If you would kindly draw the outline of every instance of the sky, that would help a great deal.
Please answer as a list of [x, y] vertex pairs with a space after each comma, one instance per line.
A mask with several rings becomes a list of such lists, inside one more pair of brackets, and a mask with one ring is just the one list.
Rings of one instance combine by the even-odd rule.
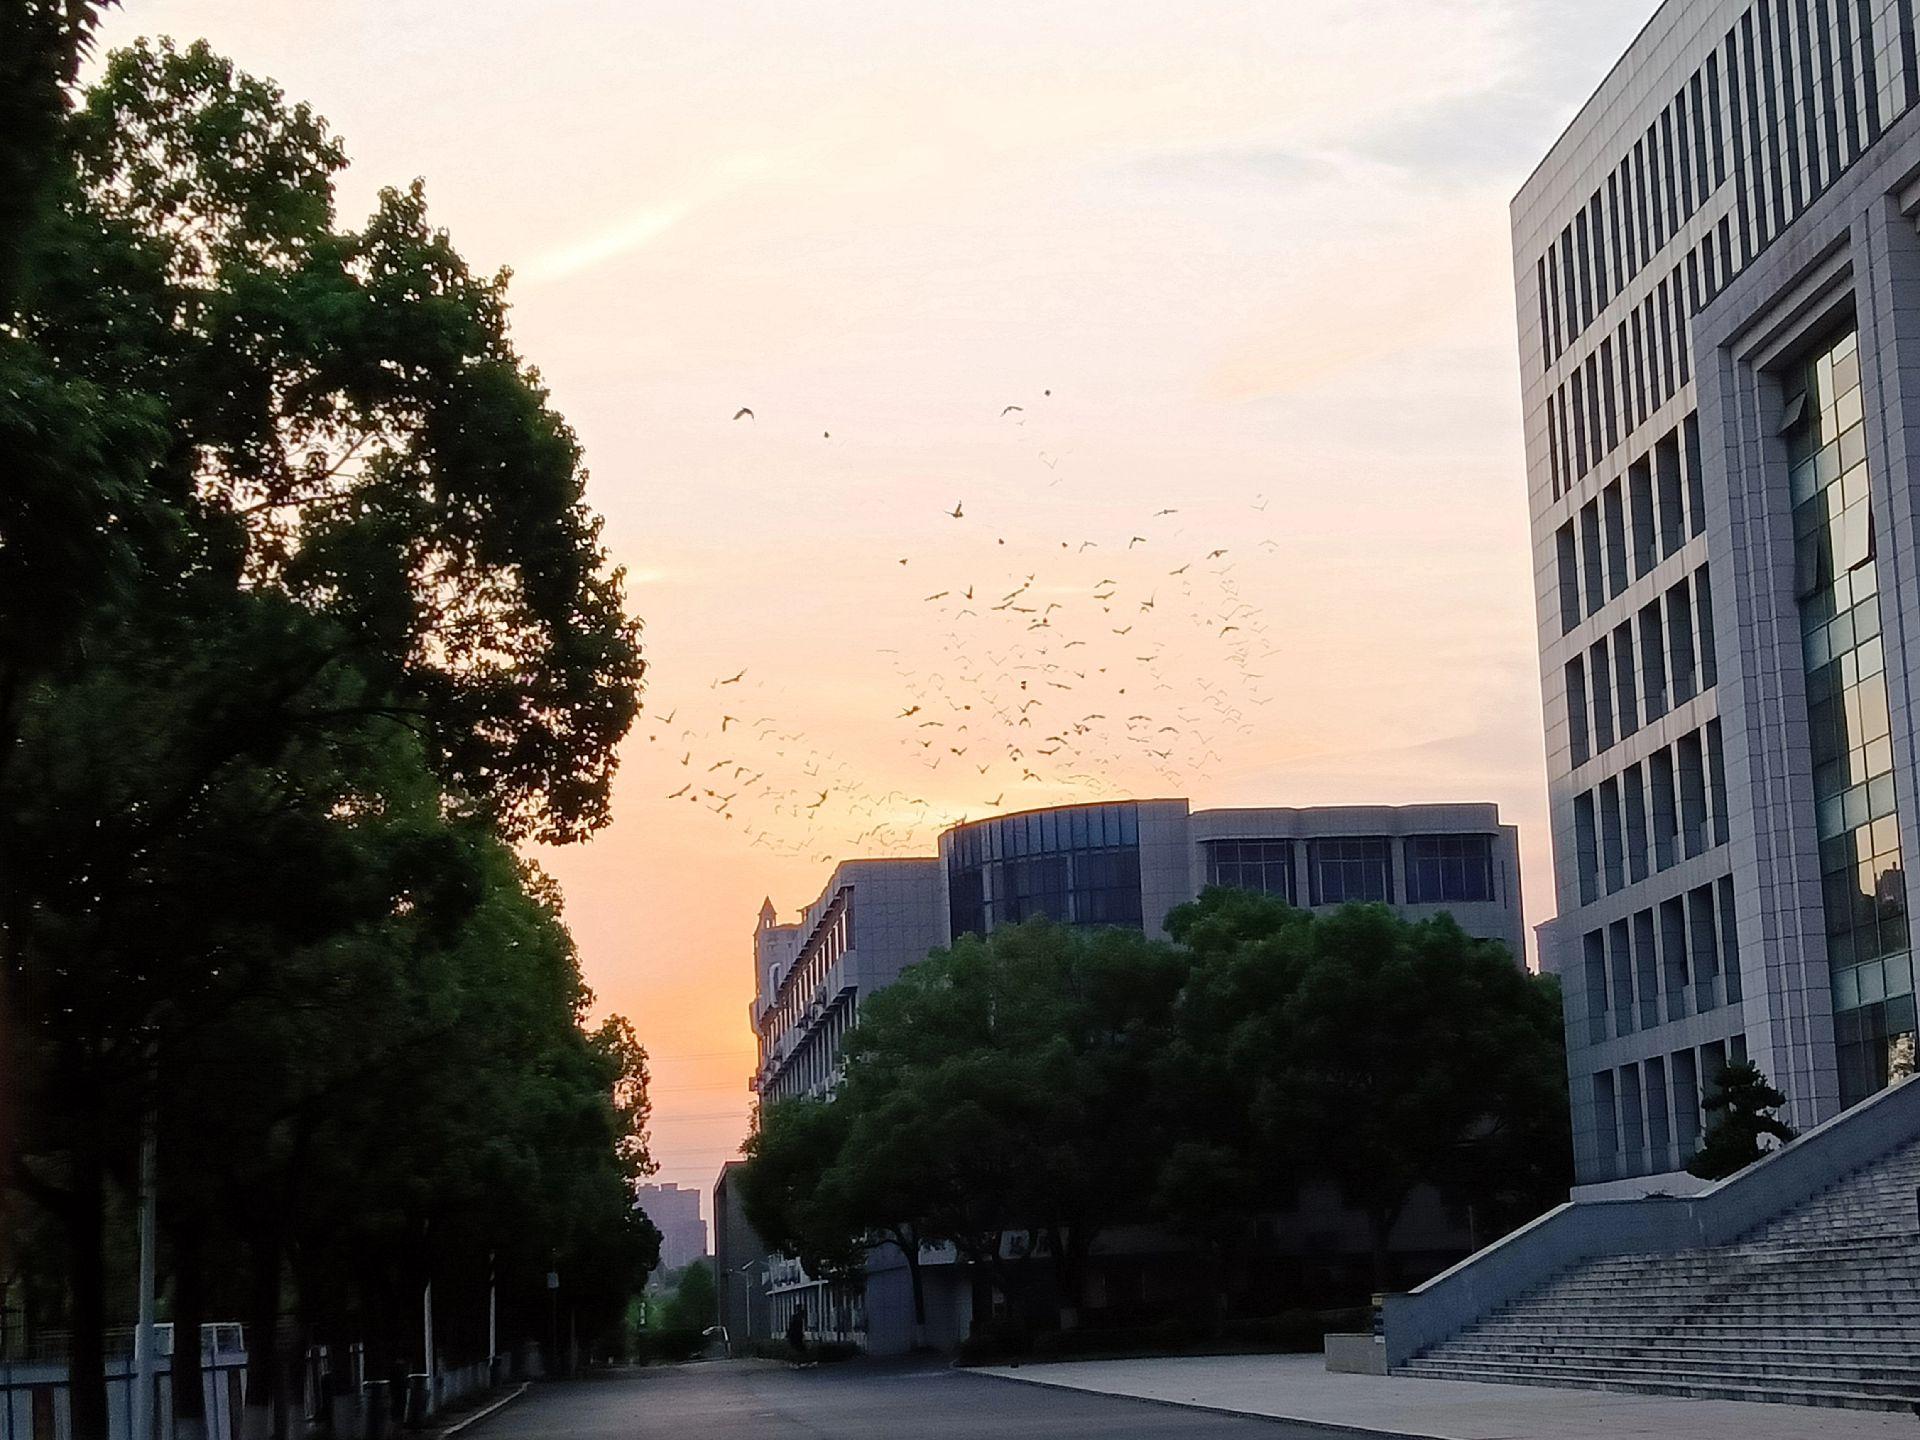
[[818, 894], [837, 859], [931, 852], [942, 822], [1088, 798], [1188, 794], [1197, 806], [1494, 801], [1520, 826], [1528, 921], [1553, 907], [1508, 234], [1508, 200], [1652, 10], [1571, 0], [1053, 0], [1044, 6], [991, 0], [513, 0], [124, 0], [104, 38], [199, 37], [327, 117], [353, 160], [340, 188], [343, 223], [358, 224], [380, 187], [424, 178], [431, 214], [477, 268], [511, 267], [514, 337], [583, 441], [607, 544], [646, 627], [646, 710], [623, 749], [612, 825], [589, 843], [536, 856], [560, 882], [597, 1009], [630, 1017], [651, 1054], [657, 1179], [706, 1188], [749, 1124], [751, 934], [763, 896], [788, 920]]

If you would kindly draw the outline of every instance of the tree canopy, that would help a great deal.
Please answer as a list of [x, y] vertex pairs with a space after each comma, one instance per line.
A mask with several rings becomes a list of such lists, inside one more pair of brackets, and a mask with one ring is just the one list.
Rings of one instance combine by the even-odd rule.
[[1170, 940], [1035, 922], [961, 940], [866, 999], [846, 1045], [845, 1074], [832, 1096], [763, 1105], [742, 1182], [754, 1227], [771, 1246], [808, 1261], [845, 1245], [893, 1244], [913, 1258], [922, 1242], [948, 1242], [1013, 1295], [1027, 1283], [1027, 1256], [1050, 1256], [1065, 1323], [1075, 1320], [1092, 1243], [1116, 1225], [1156, 1221], [1196, 1238], [1212, 1257], [1223, 1296], [1231, 1258], [1259, 1217], [1283, 1208], [1304, 1180], [1332, 1181], [1368, 1220], [1381, 1276], [1389, 1237], [1411, 1194], [1424, 1184], [1473, 1209], [1488, 1239], [1564, 1198], [1570, 1167], [1558, 986], [1519, 968], [1501, 945], [1469, 938], [1449, 917], [1411, 922], [1378, 905], [1313, 914], [1260, 895], [1215, 889], [1170, 917]]
[[[109, 1318], [104, 1258], [148, 1114], [160, 1133], [160, 1212], [176, 1321], [238, 1308], [268, 1338], [287, 1309], [311, 1332], [404, 1353], [424, 1282], [474, 1317], [490, 1271], [500, 1278], [503, 1312], [535, 1324], [548, 1268], [562, 1268], [583, 1329], [613, 1322], [657, 1255], [657, 1235], [632, 1206], [632, 1183], [648, 1169], [645, 1052], [617, 1016], [597, 1026], [553, 886], [511, 843], [580, 840], [606, 823], [616, 747], [639, 707], [641, 639], [587, 504], [580, 446], [509, 336], [508, 274], [475, 275], [429, 216], [421, 184], [387, 189], [359, 227], [341, 225], [334, 200], [346, 150], [319, 115], [198, 44], [142, 43], [111, 55], [84, 94], [71, 89], [97, 6], [32, 0], [0, 22], [5, 112], [22, 120], [0, 135], [0, 305], [0, 806], [0, 1023], [13, 1109], [0, 1133], [0, 1194], [34, 1202], [33, 1235], [64, 1242], [17, 1258], [72, 1330], [75, 1440], [103, 1440], [106, 1419], [100, 1334]], [[261, 1342], [249, 1404], [270, 1406], [279, 1369]], [[200, 1389], [174, 1387], [188, 1422]], [[471, 1328], [441, 1327], [472, 1354]]]

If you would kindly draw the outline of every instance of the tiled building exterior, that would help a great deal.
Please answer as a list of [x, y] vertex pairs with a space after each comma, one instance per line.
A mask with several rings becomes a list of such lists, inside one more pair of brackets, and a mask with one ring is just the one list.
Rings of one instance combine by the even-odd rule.
[[1915, 1025], [1903, 852], [1916, 845], [1909, 619], [1917, 619], [1911, 450], [1920, 439], [1920, 114], [1913, 0], [1667, 0], [1514, 200], [1513, 237], [1558, 913], [1542, 936], [1542, 960], [1564, 980], [1578, 1176], [1584, 1184], [1640, 1187], [1683, 1166], [1698, 1141], [1702, 1093], [1724, 1060], [1750, 1055], [1787, 1094], [1793, 1124], [1814, 1125], [1911, 1068]]
[[1042, 915], [1070, 924], [1117, 925], [1160, 932], [1169, 912], [1211, 884], [1263, 890], [1310, 909], [1357, 900], [1381, 900], [1416, 918], [1448, 910], [1472, 934], [1504, 942], [1517, 958], [1525, 956], [1517, 834], [1490, 804], [1191, 810], [1183, 798], [1054, 807], [957, 825], [940, 835], [939, 858], [845, 861], [797, 923], [780, 925], [770, 902], [764, 903], [755, 932], [756, 994], [749, 1011], [760, 1046], [754, 1086], [764, 1099], [828, 1092], [837, 1076], [840, 1047], [862, 1000], [952, 938]]

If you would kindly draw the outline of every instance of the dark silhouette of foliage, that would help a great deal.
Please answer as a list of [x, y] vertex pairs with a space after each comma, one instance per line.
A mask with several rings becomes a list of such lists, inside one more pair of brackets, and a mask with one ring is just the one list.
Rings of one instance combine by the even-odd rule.
[[1769, 1136], [1783, 1144], [1793, 1140], [1796, 1132], [1773, 1112], [1786, 1103], [1786, 1096], [1773, 1086], [1752, 1060], [1738, 1060], [1720, 1069], [1702, 1105], [1709, 1118], [1702, 1146], [1688, 1162], [1688, 1171], [1701, 1179], [1716, 1180], [1727, 1178], [1762, 1158], [1768, 1149], [1760, 1144], [1761, 1136]]

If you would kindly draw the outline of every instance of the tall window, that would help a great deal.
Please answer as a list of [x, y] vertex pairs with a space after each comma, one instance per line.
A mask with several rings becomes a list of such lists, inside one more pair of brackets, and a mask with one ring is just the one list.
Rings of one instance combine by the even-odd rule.
[[1355, 837], [1311, 840], [1308, 846], [1311, 904], [1322, 905], [1364, 901], [1394, 901], [1390, 841], [1383, 837]]
[[1784, 435], [1787, 443], [1795, 541], [1795, 587], [1800, 610], [1825, 921], [1843, 1103], [1852, 1103], [1914, 1068], [1915, 1007], [1903, 868], [1899, 843], [1857, 336], [1850, 332], [1799, 366], [1785, 378]]
[[1124, 802], [1073, 807], [1007, 816], [959, 828], [954, 834], [948, 856], [950, 922], [953, 934], [985, 932], [1042, 915], [1069, 924], [1143, 926], [1136, 804]]
[[1405, 843], [1405, 872], [1407, 899], [1410, 903], [1463, 903], [1492, 901], [1495, 897], [1493, 875], [1493, 836], [1480, 834], [1410, 836]]
[[1206, 842], [1207, 884], [1255, 891], [1278, 896], [1291, 903], [1295, 902], [1294, 847], [1290, 840], [1215, 840]]

